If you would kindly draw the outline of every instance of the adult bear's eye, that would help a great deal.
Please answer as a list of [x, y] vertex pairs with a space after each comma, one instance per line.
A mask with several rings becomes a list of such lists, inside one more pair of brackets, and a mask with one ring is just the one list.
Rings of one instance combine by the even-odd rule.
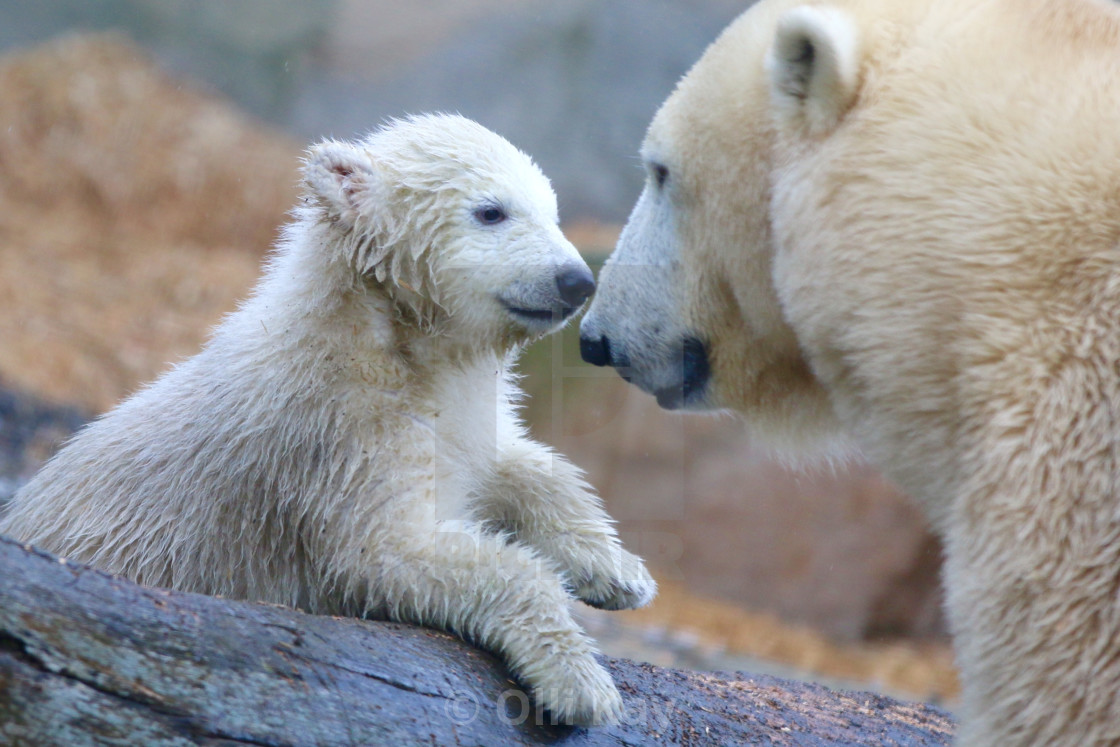
[[664, 187], [669, 177], [669, 169], [661, 163], [653, 163], [651, 166], [653, 175], [658, 188]]
[[475, 209], [474, 216], [477, 221], [485, 225], [491, 225], [500, 223], [507, 219], [507, 214], [501, 207], [494, 205], [488, 205]]

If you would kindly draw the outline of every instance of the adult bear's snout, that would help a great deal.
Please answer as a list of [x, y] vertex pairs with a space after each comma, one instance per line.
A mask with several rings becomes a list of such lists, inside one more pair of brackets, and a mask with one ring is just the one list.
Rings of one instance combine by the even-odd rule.
[[583, 360], [588, 363], [600, 367], [605, 366], [611, 363], [611, 357], [610, 344], [608, 338], [604, 335], [596, 337], [580, 335], [580, 353]]
[[577, 307], [581, 305], [595, 292], [595, 281], [588, 267], [581, 265], [570, 265], [561, 269], [556, 276], [556, 284], [561, 300], [570, 307]]

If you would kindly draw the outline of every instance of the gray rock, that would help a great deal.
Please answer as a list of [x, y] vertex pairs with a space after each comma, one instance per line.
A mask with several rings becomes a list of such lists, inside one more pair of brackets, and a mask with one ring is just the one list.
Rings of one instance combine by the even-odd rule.
[[0, 387], [0, 509], [66, 439], [89, 420], [89, 415], [74, 407], [53, 405], [27, 394]]
[[225, 94], [256, 115], [282, 124], [285, 119], [316, 47], [321, 43], [332, 19], [335, 0], [188, 0], [54, 0], [48, 3], [0, 3], [0, 48], [28, 45], [69, 31], [122, 31], [151, 50], [171, 71], [189, 76], [209, 89]]
[[346, 136], [365, 131], [385, 117], [430, 110], [457, 111], [499, 132], [532, 155], [555, 183], [564, 217], [589, 217], [609, 221], [623, 221], [638, 194], [643, 176], [636, 156], [645, 129], [662, 100], [717, 34], [745, 5], [721, 3], [682, 3], [665, 0], [575, 0], [543, 6], [532, 5], [505, 16], [490, 15], [463, 29], [457, 40], [413, 66], [369, 82], [345, 80], [325, 72], [321, 80], [300, 89], [291, 125], [309, 137], [327, 134]]

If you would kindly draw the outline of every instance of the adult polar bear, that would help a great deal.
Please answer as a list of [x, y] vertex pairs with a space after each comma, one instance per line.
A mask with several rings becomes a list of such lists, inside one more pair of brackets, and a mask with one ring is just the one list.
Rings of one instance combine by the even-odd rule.
[[946, 541], [947, 606], [963, 680], [961, 744], [1120, 744], [1120, 5], [1102, 0], [844, 0], [822, 3], [764, 0], [726, 29], [656, 114], [641, 150], [649, 177], [582, 326], [582, 354], [592, 364], [612, 364], [668, 407], [736, 409], [795, 449], [842, 430], [882, 469], [921, 503]]
[[592, 273], [557, 227], [557, 205], [548, 181], [527, 156], [500, 137], [463, 117], [435, 115], [394, 122], [359, 143], [325, 142], [313, 147], [305, 165], [302, 203], [252, 297], [218, 327], [205, 348], [80, 433], [18, 494], [0, 524], [0, 532], [145, 584], [293, 605], [318, 613], [382, 616], [449, 629], [503, 656], [541, 704], [563, 723], [598, 724], [618, 719], [621, 697], [569, 610], [571, 595], [606, 609], [639, 606], [651, 600], [656, 588], [640, 559], [623, 549], [611, 521], [576, 469], [561, 456], [529, 439], [513, 405], [520, 395], [511, 370], [521, 345], [557, 328], [592, 294]]

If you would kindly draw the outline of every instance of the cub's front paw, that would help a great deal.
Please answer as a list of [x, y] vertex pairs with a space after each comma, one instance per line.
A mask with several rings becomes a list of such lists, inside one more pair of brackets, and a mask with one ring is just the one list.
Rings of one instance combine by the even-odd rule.
[[656, 595], [657, 586], [641, 559], [620, 547], [612, 556], [614, 562], [608, 572], [600, 572], [591, 575], [574, 589], [575, 596], [591, 606], [608, 610], [631, 609], [641, 607], [650, 603]]
[[577, 726], [602, 726], [619, 723], [623, 710], [622, 699], [609, 673], [589, 654], [576, 657], [564, 657], [564, 661], [531, 678], [530, 687], [535, 702], [546, 710], [560, 723]]

